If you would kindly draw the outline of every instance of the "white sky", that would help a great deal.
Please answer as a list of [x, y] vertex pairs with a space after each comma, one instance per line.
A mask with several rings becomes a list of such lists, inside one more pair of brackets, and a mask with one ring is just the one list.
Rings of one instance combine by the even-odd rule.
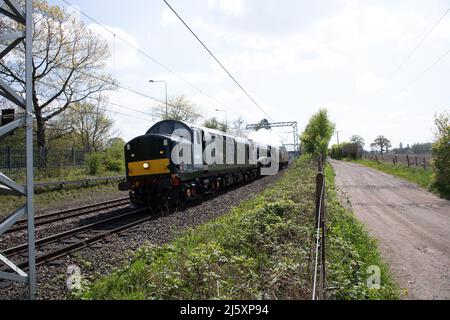
[[[355, 134], [363, 136], [368, 146], [377, 135], [382, 134], [391, 139], [394, 146], [433, 140], [433, 114], [450, 110], [450, 54], [412, 84], [419, 75], [450, 49], [450, 13], [446, 17], [397, 74], [390, 80], [390, 75], [445, 11], [450, 8], [450, 2], [442, 0], [357, 1], [353, 0], [308, 1], [278, 0], [172, 0], [169, 1], [199, 36], [275, 121], [298, 121], [302, 130], [311, 116], [321, 107], [328, 108], [343, 141]], [[164, 85], [149, 85], [148, 79], [169, 81], [169, 96], [183, 94], [199, 105], [208, 116], [224, 117], [224, 113], [214, 111], [218, 108], [227, 110], [229, 122], [240, 115], [249, 123], [258, 122], [265, 117], [223, 72], [160, 0], [102, 1], [68, 0], [109, 28], [194, 84], [215, 99], [205, 96], [95, 25], [89, 25], [110, 40], [112, 56], [108, 69], [119, 82], [162, 100], [164, 96]], [[114, 114], [123, 137], [127, 140], [145, 133], [153, 122]], [[150, 100], [124, 91], [111, 93], [111, 101], [149, 112], [156, 104]], [[114, 110], [139, 117], [146, 116], [110, 106]], [[51, 3], [66, 6], [61, 0], [51, 0]]]

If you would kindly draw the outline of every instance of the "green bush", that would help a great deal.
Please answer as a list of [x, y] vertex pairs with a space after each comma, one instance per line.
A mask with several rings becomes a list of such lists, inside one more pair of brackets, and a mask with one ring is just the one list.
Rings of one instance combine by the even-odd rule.
[[443, 114], [436, 117], [435, 122], [437, 129], [436, 135], [438, 140], [433, 144], [432, 152], [433, 158], [433, 164], [435, 179], [435, 187], [444, 195], [450, 195], [450, 127], [449, 114]]
[[103, 163], [103, 155], [100, 153], [91, 153], [86, 156], [85, 162], [86, 168], [89, 174], [94, 175], [100, 173], [104, 170]]
[[349, 143], [345, 142], [338, 145], [333, 145], [330, 152], [330, 155], [332, 159], [340, 160], [344, 158], [353, 159], [351, 160], [361, 159], [362, 157], [363, 151], [362, 146], [356, 143]]
[[125, 143], [120, 139], [116, 139], [104, 152], [104, 164], [108, 171], [124, 172], [124, 147]]
[[342, 151], [342, 147], [341, 149], [340, 145], [333, 145], [331, 148], [330, 152], [330, 156], [332, 159], [341, 160], [343, 158]]
[[105, 160], [105, 166], [108, 171], [121, 172], [125, 171], [124, 170], [124, 164], [123, 160], [120, 160], [107, 158]]

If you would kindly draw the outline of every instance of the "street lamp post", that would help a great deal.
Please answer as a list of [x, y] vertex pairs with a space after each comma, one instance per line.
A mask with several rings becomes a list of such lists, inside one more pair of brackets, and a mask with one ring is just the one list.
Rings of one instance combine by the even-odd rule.
[[226, 110], [216, 109], [217, 112], [224, 112], [225, 116], [225, 122], [227, 130], [228, 132], [228, 123], [227, 116], [227, 112]]
[[166, 109], [165, 111], [166, 115], [166, 119], [168, 119], [168, 89], [167, 82], [164, 80], [149, 80], [150, 83], [164, 83], [165, 87], [165, 97]]

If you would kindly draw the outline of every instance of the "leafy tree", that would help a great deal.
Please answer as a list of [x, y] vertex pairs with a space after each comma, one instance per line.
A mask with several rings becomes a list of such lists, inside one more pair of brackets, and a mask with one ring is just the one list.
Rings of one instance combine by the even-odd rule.
[[226, 124], [219, 121], [218, 120], [218, 119], [214, 117], [209, 119], [208, 119], [204, 122], [203, 126], [207, 128], [219, 130], [223, 132], [227, 132], [227, 126]]
[[333, 135], [335, 128], [335, 124], [330, 121], [328, 115], [328, 111], [325, 109], [321, 109], [316, 114], [312, 116], [306, 128], [300, 137], [303, 151], [309, 153], [316, 155], [322, 155], [326, 158], [328, 151], [328, 146]]
[[365, 142], [363, 138], [361, 136], [357, 135], [353, 135], [350, 139], [350, 142], [356, 144], [357, 144], [363, 148], [365, 146]]
[[[95, 94], [113, 89], [113, 86], [102, 80], [112, 81], [111, 77], [103, 71], [105, 63], [110, 53], [106, 42], [87, 27], [84, 23], [74, 16], [69, 14], [58, 6], [53, 6], [42, 0], [36, 0], [32, 3], [34, 7], [33, 24], [33, 95], [34, 111], [36, 124], [37, 144], [40, 148], [47, 145], [46, 134], [47, 124], [54, 118], [64, 113], [68, 108], [84, 101]], [[13, 50], [6, 59], [0, 60], [0, 74], [5, 81], [21, 94], [25, 93], [25, 84], [23, 77], [25, 66], [23, 62], [25, 58], [25, 47], [23, 43]], [[19, 24], [13, 23], [7, 18], [0, 18], [0, 28], [5, 32], [14, 32], [21, 31]], [[25, 0], [17, 0], [19, 5], [24, 6]]]
[[180, 95], [168, 101], [168, 109], [166, 114], [166, 104], [161, 104], [157, 110], [153, 113], [154, 117], [158, 120], [173, 120], [182, 121], [190, 123], [196, 123], [202, 115], [197, 106], [188, 100], [184, 95]]
[[377, 137], [371, 145], [371, 148], [376, 151], [378, 151], [382, 154], [385, 152], [389, 152], [389, 148], [391, 148], [391, 144], [390, 140], [385, 137], [381, 135]]
[[436, 133], [436, 140], [432, 147], [433, 165], [435, 176], [435, 182], [437, 186], [440, 191], [450, 197], [450, 113], [445, 113], [435, 117]]
[[108, 116], [102, 105], [98, 100], [96, 104], [88, 103], [78, 104], [70, 108], [70, 109], [67, 115], [64, 119], [65, 124], [64, 127], [69, 127], [72, 131], [72, 136], [79, 140], [84, 149], [89, 152], [93, 151], [95, 152], [103, 149], [107, 141], [117, 132], [112, 132], [114, 120]]

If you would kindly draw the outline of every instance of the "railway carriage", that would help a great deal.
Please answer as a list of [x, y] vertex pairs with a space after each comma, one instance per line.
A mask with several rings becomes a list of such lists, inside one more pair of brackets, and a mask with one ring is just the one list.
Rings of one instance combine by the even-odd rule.
[[216, 192], [231, 185], [246, 181], [250, 181], [259, 177], [261, 168], [270, 165], [272, 150], [277, 150], [280, 168], [286, 167], [289, 160], [287, 152], [285, 148], [274, 149], [270, 147], [242, 137], [236, 137], [220, 131], [189, 124], [180, 121], [164, 120], [153, 125], [145, 135], [137, 137], [126, 144], [125, 149], [126, 175], [126, 182], [118, 186], [122, 190], [129, 190], [131, 203], [138, 207], [157, 207], [166, 209], [184, 202], [195, 199], [202, 195]]

